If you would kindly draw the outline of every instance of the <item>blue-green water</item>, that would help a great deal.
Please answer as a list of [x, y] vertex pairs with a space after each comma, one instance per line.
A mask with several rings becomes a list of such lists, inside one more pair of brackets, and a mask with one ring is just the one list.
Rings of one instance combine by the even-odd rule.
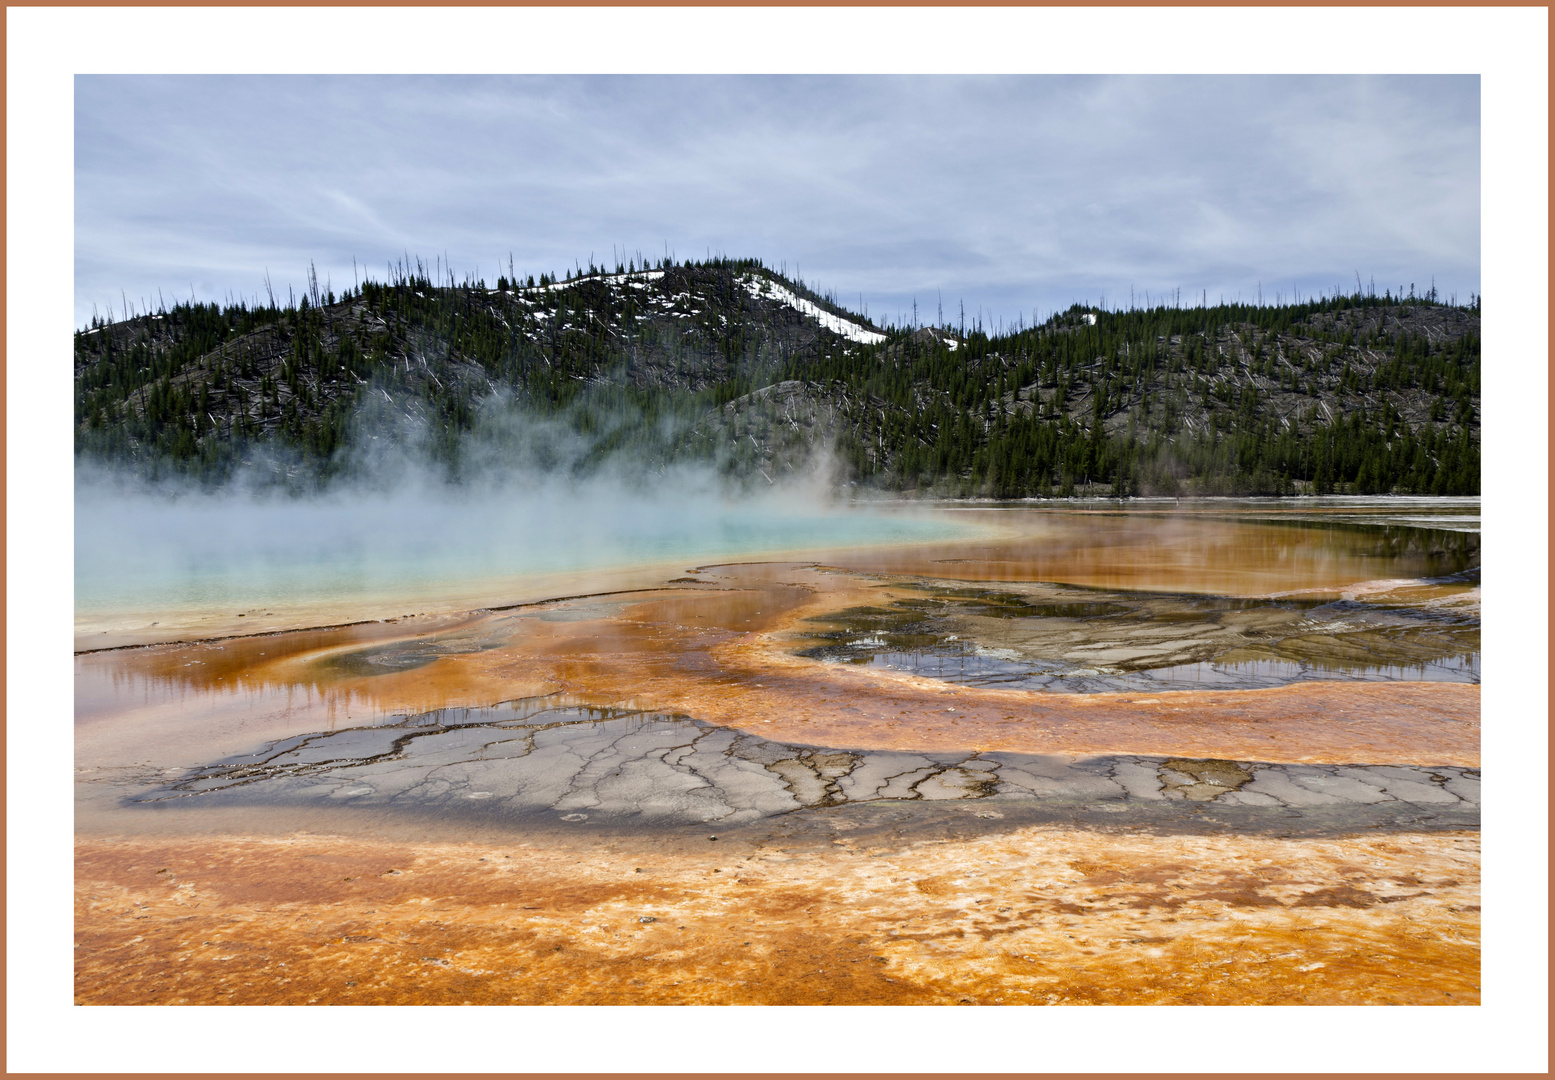
[[774, 552], [796, 552], [963, 537], [977, 531], [925, 508], [850, 509], [786, 496], [731, 501], [690, 489], [648, 492], [615, 486], [474, 495], [434, 489], [393, 493], [262, 499], [231, 494], [167, 496], [120, 492], [100, 485], [80, 485], [75, 495], [75, 614], [170, 610], [237, 611], [265, 605], [292, 605], [449, 590], [490, 581], [676, 561], [694, 563]]

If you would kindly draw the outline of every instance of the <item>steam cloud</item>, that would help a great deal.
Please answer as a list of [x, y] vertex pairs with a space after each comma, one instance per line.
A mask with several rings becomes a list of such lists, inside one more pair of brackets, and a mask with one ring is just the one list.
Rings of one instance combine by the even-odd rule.
[[358, 413], [352, 446], [327, 480], [310, 475], [303, 461], [274, 452], [251, 459], [232, 481], [214, 488], [179, 479], [144, 479], [100, 461], [77, 460], [75, 493], [76, 611], [152, 611], [168, 606], [234, 611], [250, 606], [410, 591], [439, 584], [844, 544], [946, 536], [948, 527], [919, 516], [851, 511], [837, 501], [829, 454], [818, 449], [807, 466], [772, 484], [732, 482], [712, 464], [666, 464], [646, 456], [602, 450], [612, 433], [633, 422], [631, 416], [601, 417], [592, 438], [563, 420], [537, 419], [498, 397], [485, 403], [473, 431], [440, 456], [435, 428], [413, 412], [367, 409]]

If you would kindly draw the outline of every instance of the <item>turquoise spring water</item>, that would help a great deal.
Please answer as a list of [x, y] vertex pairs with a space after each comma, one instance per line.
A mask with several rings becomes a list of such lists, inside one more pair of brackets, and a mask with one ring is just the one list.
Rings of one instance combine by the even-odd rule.
[[435, 489], [294, 499], [217, 495], [160, 496], [78, 484], [75, 502], [75, 609], [77, 617], [107, 612], [174, 610], [236, 611], [263, 605], [300, 604], [444, 591], [496, 580], [680, 561], [687, 564], [775, 552], [798, 552], [954, 538], [977, 532], [927, 508], [850, 508], [783, 496], [733, 501], [689, 488], [649, 492], [617, 486], [464, 494]]

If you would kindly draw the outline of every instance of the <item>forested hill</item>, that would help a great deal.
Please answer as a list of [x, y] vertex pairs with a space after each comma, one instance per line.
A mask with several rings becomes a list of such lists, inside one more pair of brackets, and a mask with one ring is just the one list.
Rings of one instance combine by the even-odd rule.
[[1120, 312], [1075, 307], [1037, 327], [996, 334], [977, 327], [882, 328], [750, 259], [585, 270], [564, 280], [434, 283], [420, 266], [336, 296], [315, 288], [296, 305], [184, 305], [119, 322], [97, 322], [75, 334], [77, 452], [155, 474], [179, 473], [217, 484], [249, 461], [284, 462], [289, 484], [324, 482], [359, 469], [369, 440], [404, 437], [452, 476], [511, 457], [527, 467], [588, 471], [608, 461], [655, 469], [686, 461], [712, 462], [732, 481], [766, 483], [808, 466], [819, 449], [834, 453], [843, 482], [881, 489], [939, 495], [1410, 493], [1473, 494], [1479, 491], [1480, 310], [1424, 298], [1356, 295], [1286, 306], [1161, 307]]

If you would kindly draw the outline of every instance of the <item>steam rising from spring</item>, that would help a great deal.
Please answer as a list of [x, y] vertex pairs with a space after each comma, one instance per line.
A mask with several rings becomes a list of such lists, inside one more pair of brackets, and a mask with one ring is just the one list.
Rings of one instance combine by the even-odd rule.
[[[309, 477], [303, 464], [278, 455], [253, 459], [233, 481], [215, 490], [180, 481], [135, 479], [101, 462], [77, 461], [75, 501], [76, 612], [151, 611], [166, 607], [233, 612], [251, 606], [410, 594], [448, 584], [823, 547], [952, 536], [953, 528], [926, 515], [849, 510], [834, 498], [830, 455], [816, 451], [807, 466], [759, 487], [736, 487], [711, 464], [669, 464], [600, 449], [606, 439], [581, 436], [569, 422], [535, 419], [497, 398], [486, 403], [474, 430], [439, 458], [431, 425], [412, 411], [360, 412], [352, 449], [328, 481]], [[613, 430], [607, 416], [597, 431]]]

